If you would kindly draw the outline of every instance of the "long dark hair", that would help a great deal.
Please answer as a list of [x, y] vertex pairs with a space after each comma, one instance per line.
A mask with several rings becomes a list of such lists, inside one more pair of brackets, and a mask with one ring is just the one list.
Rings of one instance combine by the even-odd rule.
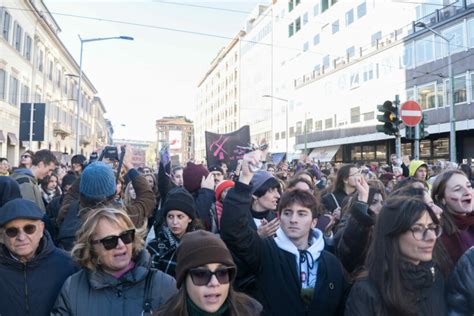
[[382, 297], [383, 305], [387, 312], [391, 315], [416, 315], [415, 299], [408, 296], [402, 282], [402, 271], [403, 267], [401, 260], [402, 256], [399, 244], [399, 237], [410, 229], [413, 224], [427, 212], [435, 224], [440, 223], [434, 212], [422, 199], [408, 196], [396, 196], [386, 200], [377, 220], [374, 230], [371, 246], [368, 253], [366, 266], [368, 271], [368, 277], [374, 283]]
[[[242, 293], [235, 292], [230, 285], [227, 300], [229, 304], [229, 307], [227, 311], [224, 315], [235, 316], [247, 316], [260, 315], [261, 311], [261, 307], [258, 303], [248, 296]], [[185, 286], [184, 284], [175, 295], [164, 305], [156, 312], [152, 315], [165, 316], [189, 316], [187, 309], [187, 304], [186, 300], [187, 294]]]
[[443, 232], [449, 235], [451, 235], [458, 232], [458, 228], [457, 228], [452, 215], [447, 206], [443, 201], [444, 200], [447, 184], [453, 175], [461, 175], [466, 177], [465, 173], [460, 170], [453, 169], [451, 170], [447, 170], [443, 172], [437, 176], [432, 188], [431, 192], [433, 201], [440, 207], [443, 209], [442, 218]]
[[351, 168], [356, 168], [356, 166], [352, 164], [347, 164], [345, 165], [344, 165], [338, 170], [335, 184], [334, 189], [334, 191], [339, 191], [344, 192], [344, 180], [345, 180], [349, 177]]

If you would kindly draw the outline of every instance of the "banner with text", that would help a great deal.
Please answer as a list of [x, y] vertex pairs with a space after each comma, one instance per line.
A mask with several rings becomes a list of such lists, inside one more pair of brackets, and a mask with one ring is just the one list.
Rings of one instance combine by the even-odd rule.
[[242, 158], [246, 151], [245, 149], [236, 148], [239, 146], [248, 147], [250, 143], [250, 129], [248, 125], [242, 127], [238, 130], [227, 134], [218, 134], [205, 131], [206, 149], [206, 155], [207, 165], [210, 166], [215, 165], [222, 161], [226, 162], [229, 171], [234, 171], [237, 165], [237, 161]]

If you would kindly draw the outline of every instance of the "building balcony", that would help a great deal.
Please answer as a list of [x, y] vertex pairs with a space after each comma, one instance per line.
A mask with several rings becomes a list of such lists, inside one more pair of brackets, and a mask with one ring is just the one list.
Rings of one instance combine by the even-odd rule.
[[54, 136], [58, 136], [59, 135], [63, 139], [71, 134], [70, 126], [67, 125], [67, 124], [60, 122], [54, 122], [53, 125], [53, 132]]
[[82, 145], [86, 146], [90, 144], [91, 142], [90, 137], [85, 135], [81, 135], [79, 141], [80, 145]]

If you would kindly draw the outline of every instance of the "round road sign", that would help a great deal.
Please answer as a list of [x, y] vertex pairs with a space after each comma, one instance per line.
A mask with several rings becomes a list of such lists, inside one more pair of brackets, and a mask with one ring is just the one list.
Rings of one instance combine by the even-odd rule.
[[417, 102], [410, 100], [404, 103], [401, 107], [400, 114], [400, 116], [404, 124], [411, 127], [415, 126], [421, 122], [422, 118], [422, 111], [421, 107]]

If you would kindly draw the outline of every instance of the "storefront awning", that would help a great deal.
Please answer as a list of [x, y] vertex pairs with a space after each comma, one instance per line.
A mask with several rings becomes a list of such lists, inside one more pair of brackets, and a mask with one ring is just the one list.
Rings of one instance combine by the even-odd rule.
[[18, 140], [16, 134], [12, 133], [7, 133], [9, 144], [9, 145], [16, 146], [18, 144]]
[[5, 141], [5, 136], [3, 131], [1, 129], [0, 132], [0, 143], [4, 143]]
[[282, 152], [284, 153], [273, 153], [272, 152], [271, 157], [273, 164], [278, 165], [284, 158], [286, 153]]
[[341, 147], [338, 145], [336, 146], [332, 146], [316, 148], [310, 153], [309, 158], [315, 161], [326, 162], [327, 162], [331, 161], [339, 149]]

